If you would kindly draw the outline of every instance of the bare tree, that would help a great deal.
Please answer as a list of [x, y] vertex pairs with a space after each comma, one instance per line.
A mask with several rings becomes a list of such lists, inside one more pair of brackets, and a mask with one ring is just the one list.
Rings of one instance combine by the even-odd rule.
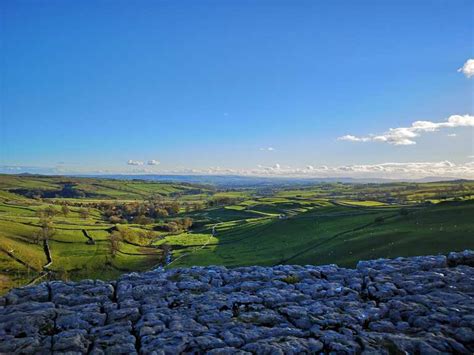
[[61, 208], [62, 214], [65, 216], [63, 217], [67, 217], [70, 211], [68, 206], [65, 204], [64, 205], [63, 204]]
[[81, 208], [79, 212], [79, 213], [81, 217], [81, 218], [86, 219], [88, 218], [90, 214], [89, 210], [85, 208]]
[[122, 234], [118, 231], [114, 231], [110, 236], [110, 250], [112, 257], [115, 257], [117, 253], [120, 249], [120, 244], [123, 240]]
[[46, 217], [42, 217], [41, 219], [40, 217], [40, 229], [35, 233], [34, 238], [35, 243], [39, 244], [40, 241], [48, 240], [48, 239], [55, 234], [54, 224], [51, 218]]

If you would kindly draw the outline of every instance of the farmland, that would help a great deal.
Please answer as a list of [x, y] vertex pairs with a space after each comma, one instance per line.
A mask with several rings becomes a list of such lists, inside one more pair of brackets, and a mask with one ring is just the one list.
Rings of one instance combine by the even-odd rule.
[[341, 266], [354, 266], [359, 259], [434, 254], [474, 247], [474, 183], [469, 181], [425, 183], [354, 184], [344, 183], [280, 184], [261, 186], [257, 184], [238, 188], [205, 184], [86, 178], [0, 175], [0, 293], [10, 288], [49, 279], [77, 280], [87, 278], [111, 279], [124, 272], [148, 270], [158, 266], [170, 268], [198, 265], [222, 265], [229, 266], [291, 264], [322, 264], [335, 263]]

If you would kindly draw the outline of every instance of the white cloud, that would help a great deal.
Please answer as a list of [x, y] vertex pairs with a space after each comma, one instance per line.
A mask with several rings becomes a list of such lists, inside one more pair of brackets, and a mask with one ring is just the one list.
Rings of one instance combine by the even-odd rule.
[[127, 163], [127, 165], [137, 166], [141, 166], [145, 164], [144, 163], [143, 161], [132, 160], [128, 160]]
[[[258, 167], [249, 169], [237, 169], [221, 167], [214, 167], [203, 169], [189, 169], [181, 168], [160, 171], [160, 174], [183, 174], [206, 175], [230, 175], [276, 177], [323, 178], [343, 178], [347, 177], [358, 178], [414, 179], [428, 177], [474, 179], [474, 154], [467, 157], [467, 162], [457, 164], [450, 161], [424, 162], [390, 162], [375, 164], [359, 164], [334, 166], [320, 165], [307, 165], [300, 168], [277, 164], [270, 166], [259, 165]], [[51, 167], [0, 166], [0, 172], [7, 173], [16, 173], [25, 172], [49, 174], [83, 174], [87, 173], [108, 174], [140, 174], [157, 172], [142, 166], [135, 166], [131, 170], [115, 169], [107, 169], [93, 170], [84, 168], [59, 170]]]
[[467, 78], [470, 78], [474, 76], [474, 59], [468, 59], [461, 68], [458, 69], [458, 72], [462, 72]]
[[343, 140], [357, 142], [366, 142], [371, 140], [371, 138], [367, 137], [358, 137], [351, 135], [345, 135], [343, 136], [338, 138], [338, 140]]
[[446, 135], [449, 137], [455, 137], [458, 135], [454, 133], [451, 133]]
[[263, 151], [275, 151], [275, 148], [271, 147], [264, 147], [266, 148], [261, 148], [258, 150]]
[[428, 132], [433, 132], [445, 128], [470, 127], [474, 127], [474, 116], [470, 115], [453, 115], [443, 122], [419, 121], [414, 121], [410, 127], [391, 128], [382, 134], [377, 135], [373, 134], [360, 137], [352, 135], [345, 135], [338, 138], [340, 140], [355, 142], [383, 142], [395, 145], [411, 145], [416, 144], [415, 138], [419, 137], [421, 133]]
[[259, 165], [256, 167], [259, 169], [251, 170], [233, 170], [234, 173], [246, 175], [252, 175], [256, 172], [268, 172], [266, 173], [276, 172], [283, 168], [281, 166], [279, 163], [275, 163], [275, 164], [271, 166], [267, 166]]
[[328, 178], [332, 177], [339, 178], [347, 177], [360, 178], [412, 179], [427, 177], [454, 178], [459, 178], [474, 179], [474, 161], [461, 164], [456, 164], [449, 161], [440, 161], [436, 162], [391, 162], [376, 164], [357, 164], [351, 165], [329, 166], [324, 165], [318, 166], [309, 165], [299, 168], [293, 168], [276, 164], [269, 166], [258, 165], [255, 169], [241, 169], [219, 168], [163, 171], [164, 174], [181, 174], [188, 173], [193, 174], [226, 175], [259, 176], [273, 177]]
[[147, 165], [155, 166], [160, 164], [161, 163], [157, 160], [151, 159], [153, 160], [149, 160], [147, 163]]

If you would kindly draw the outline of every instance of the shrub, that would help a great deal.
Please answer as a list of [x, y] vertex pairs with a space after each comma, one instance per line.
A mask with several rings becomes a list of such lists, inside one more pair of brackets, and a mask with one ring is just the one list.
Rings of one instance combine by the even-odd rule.
[[150, 224], [151, 224], [155, 221], [154, 220], [150, 218], [143, 215], [138, 215], [134, 220], [135, 223], [143, 225]]
[[126, 220], [118, 216], [113, 215], [109, 217], [109, 222], [113, 224], [126, 224], [127, 222]]

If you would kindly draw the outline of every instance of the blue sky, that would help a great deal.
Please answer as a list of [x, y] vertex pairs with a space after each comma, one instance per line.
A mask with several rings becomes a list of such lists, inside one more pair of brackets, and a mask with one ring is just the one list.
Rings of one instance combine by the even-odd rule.
[[[474, 56], [473, 20], [474, 6], [472, 0], [436, 1], [243, 1], [6, 1], [1, 2], [1, 84], [0, 161], [2, 171], [89, 172], [200, 172], [257, 174], [362, 175], [445, 174], [474, 177], [473, 154], [473, 78], [469, 78], [472, 65], [465, 62]], [[411, 129], [413, 121], [446, 122], [453, 114], [464, 118], [455, 123], [424, 129]], [[408, 128], [408, 135], [416, 135], [408, 142], [387, 133], [391, 129]], [[464, 72], [457, 71], [466, 63]]]

